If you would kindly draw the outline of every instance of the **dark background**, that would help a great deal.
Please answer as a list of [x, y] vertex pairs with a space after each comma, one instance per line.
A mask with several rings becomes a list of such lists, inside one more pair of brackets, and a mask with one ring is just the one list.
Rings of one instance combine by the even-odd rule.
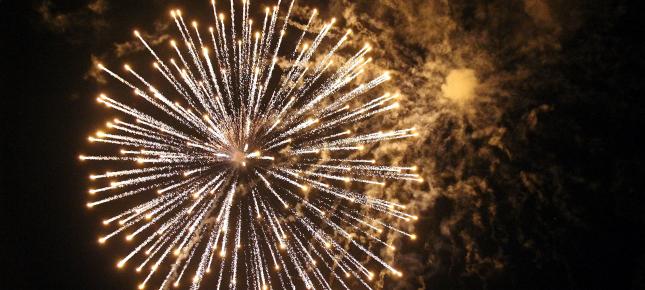
[[[492, 41], [488, 44], [500, 72], [522, 64], [531, 70], [531, 76], [507, 89], [525, 101], [507, 100], [497, 107], [502, 115], [494, 121], [508, 130], [502, 139], [509, 157], [495, 158], [496, 170], [489, 170], [491, 159], [468, 149], [484, 147], [475, 137], [450, 141], [456, 127], [467, 135], [476, 125], [456, 126], [448, 119], [423, 146], [435, 146], [437, 139], [459, 149], [416, 157], [438, 159], [436, 172], [442, 172], [455, 159], [468, 159], [466, 174], [446, 177], [436, 173], [438, 195], [429, 206], [419, 209], [422, 219], [417, 229], [423, 243], [411, 245], [403, 258], [413, 260], [410, 276], [399, 288], [456, 289], [645, 289], [645, 194], [643, 190], [643, 102], [645, 85], [643, 52], [644, 23], [641, 11], [624, 1], [585, 1], [570, 12], [561, 7], [561, 16], [585, 14], [577, 28], [558, 40], [559, 48], [547, 62], [511, 51], [513, 47], [495, 46], [495, 41], [504, 41], [508, 29], [493, 20], [496, 10], [512, 9], [512, 2], [492, 5], [489, 18], [477, 16], [477, 5], [455, 0], [448, 13], [466, 34], [491, 25]], [[154, 28], [151, 24], [174, 3], [166, 1], [146, 3], [110, 3], [108, 12], [87, 13], [87, 1], [0, 1], [2, 80], [1, 102], [2, 146], [0, 184], [2, 215], [0, 262], [2, 289], [134, 289], [136, 275], [115, 268], [119, 243], [101, 247], [95, 242], [100, 233], [100, 217], [85, 208], [88, 169], [78, 162], [77, 155], [87, 150], [86, 136], [110, 115], [95, 106], [94, 98], [102, 87], [87, 75], [93, 55], [109, 56], [114, 43], [129, 40], [130, 27]], [[477, 226], [467, 208], [472, 197], [458, 179], [477, 175], [486, 185], [473, 190], [479, 201], [473, 206], [484, 226]], [[441, 233], [442, 221], [456, 215], [467, 217], [450, 224], [455, 229], [470, 234], [471, 240]], [[53, 13], [71, 13], [67, 26], [52, 29], [44, 8]], [[537, 123], [529, 119], [534, 108], [545, 108]], [[495, 214], [483, 209], [494, 205]], [[513, 18], [501, 24], [513, 25]]]

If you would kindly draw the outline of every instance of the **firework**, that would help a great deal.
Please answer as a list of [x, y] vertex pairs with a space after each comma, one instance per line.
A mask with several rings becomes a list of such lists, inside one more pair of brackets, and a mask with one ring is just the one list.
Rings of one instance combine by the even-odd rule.
[[119, 170], [89, 175], [98, 185], [88, 191], [92, 198], [87, 207], [107, 206], [122, 209], [102, 222], [109, 232], [98, 239], [101, 244], [122, 235], [134, 248], [116, 262], [119, 268], [130, 265], [144, 276], [139, 289], [157, 280], [159, 288], [186, 285], [195, 290], [205, 283], [208, 272], [218, 288], [264, 289], [337, 288], [349, 289], [353, 282], [369, 288], [376, 267], [388, 270], [396, 276], [403, 274], [368, 248], [394, 247], [382, 238], [386, 231], [415, 240], [415, 235], [396, 228], [397, 220], [412, 221], [418, 218], [405, 212], [401, 204], [368, 196], [360, 192], [364, 186], [384, 186], [386, 180], [422, 181], [414, 166], [379, 166], [376, 160], [364, 158], [366, 146], [372, 143], [415, 136], [415, 128], [388, 131], [355, 133], [350, 130], [355, 124], [397, 108], [397, 94], [375, 94], [372, 89], [391, 78], [386, 72], [366, 82], [358, 82], [372, 58], [366, 57], [371, 48], [367, 44], [341, 63], [334, 63], [337, 53], [348, 41], [351, 31], [341, 32], [334, 27], [335, 19], [316, 25], [316, 10], [297, 32], [287, 53], [281, 51], [293, 6], [292, 1], [281, 14], [281, 3], [266, 9], [263, 20], [255, 30], [248, 1], [243, 1], [237, 13], [231, 0], [229, 20], [212, 1], [215, 25], [202, 30], [195, 21], [187, 25], [179, 9], [170, 12], [183, 41], [171, 41], [173, 57], [164, 62], [138, 31], [133, 32], [152, 56], [161, 86], [154, 86], [128, 65], [124, 65], [127, 76], [122, 76], [99, 64], [99, 68], [133, 90], [139, 105], [135, 108], [102, 93], [96, 100], [100, 103], [123, 114], [128, 118], [110, 120], [105, 129], [90, 137], [88, 141], [112, 144], [121, 149], [114, 154], [81, 155], [80, 160], [96, 160], [117, 166]]

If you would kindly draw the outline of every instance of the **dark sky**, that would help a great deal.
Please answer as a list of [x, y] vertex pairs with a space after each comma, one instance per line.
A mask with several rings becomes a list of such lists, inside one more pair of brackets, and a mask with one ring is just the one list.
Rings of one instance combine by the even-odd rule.
[[[645, 289], [645, 195], [643, 191], [643, 121], [645, 26], [640, 11], [625, 1], [561, 1], [539, 0], [511, 1], [359, 1], [337, 0], [326, 2], [304, 1], [298, 5], [318, 7], [325, 16], [337, 16], [341, 25], [355, 30], [358, 39], [375, 43], [374, 68], [391, 70], [404, 97], [402, 113], [383, 121], [383, 125], [423, 127], [420, 138], [404, 148], [374, 148], [377, 155], [402, 154], [404, 160], [418, 160], [427, 183], [416, 187], [393, 185], [385, 194], [406, 203], [421, 217], [415, 228], [420, 238], [414, 243], [402, 241], [397, 259], [407, 274], [399, 281], [383, 280], [376, 284], [391, 289]], [[102, 247], [95, 242], [101, 232], [99, 215], [85, 208], [88, 168], [77, 161], [78, 154], [89, 150], [85, 137], [112, 115], [95, 105], [95, 97], [102, 89], [115, 87], [112, 81], [105, 83], [91, 68], [98, 59], [115, 65], [136, 58], [139, 49], [132, 42], [131, 31], [135, 26], [151, 39], [166, 41], [168, 10], [177, 6], [210, 23], [206, 0], [188, 4], [177, 1], [14, 1], [0, 0], [2, 39], [2, 156], [2, 191], [2, 285], [8, 289], [134, 289], [135, 273], [115, 269], [116, 253], [123, 253], [123, 244], [115, 243]]]

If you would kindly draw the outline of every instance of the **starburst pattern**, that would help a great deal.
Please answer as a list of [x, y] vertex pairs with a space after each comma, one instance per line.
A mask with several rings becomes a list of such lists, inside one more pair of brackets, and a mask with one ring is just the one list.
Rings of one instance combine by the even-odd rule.
[[[366, 57], [371, 47], [366, 45], [340, 63], [336, 54], [349, 40], [351, 31], [338, 34], [334, 27], [335, 19], [316, 26], [316, 9], [305, 24], [299, 25], [293, 39], [285, 37], [294, 3], [289, 3], [285, 13], [280, 13], [281, 3], [266, 9], [260, 29], [254, 31], [249, 1], [242, 1], [240, 13], [230, 1], [230, 22], [212, 1], [215, 24], [205, 36], [195, 21], [189, 28], [178, 9], [170, 12], [181, 36], [182, 44], [171, 41], [174, 56], [165, 63], [138, 31], [133, 32], [151, 54], [162, 85], [155, 86], [126, 64], [128, 77], [122, 76], [99, 64], [100, 69], [130, 88], [139, 99], [137, 109], [102, 93], [97, 101], [122, 113], [129, 119], [113, 119], [105, 129], [88, 138], [92, 142], [110, 143], [121, 148], [117, 154], [80, 156], [80, 160], [97, 160], [120, 167], [116, 170], [89, 176], [101, 186], [88, 190], [92, 198], [87, 207], [121, 207], [122, 211], [102, 221], [111, 231], [98, 239], [101, 244], [121, 234], [136, 246], [116, 264], [120, 268], [132, 263], [137, 271], [146, 274], [140, 289], [156, 278], [161, 289], [180, 285], [184, 279], [193, 290], [203, 285], [207, 273], [213, 273], [217, 288], [263, 289], [338, 288], [349, 289], [349, 279], [369, 289], [375, 273], [369, 268], [379, 266], [399, 277], [402, 273], [379, 257], [368, 245], [395, 248], [381, 237], [388, 232], [414, 239], [415, 235], [395, 227], [396, 220], [412, 221], [418, 218], [405, 212], [401, 204], [368, 196], [360, 191], [367, 186], [383, 187], [387, 180], [421, 181], [414, 166], [379, 166], [376, 160], [364, 158], [366, 146], [372, 143], [415, 136], [415, 128], [354, 134], [350, 129], [359, 123], [397, 108], [397, 94], [374, 94], [373, 89], [391, 78], [387, 71], [366, 82], [359, 82], [372, 58]], [[283, 52], [283, 41], [292, 43], [293, 49]], [[336, 41], [327, 40], [337, 33]]]

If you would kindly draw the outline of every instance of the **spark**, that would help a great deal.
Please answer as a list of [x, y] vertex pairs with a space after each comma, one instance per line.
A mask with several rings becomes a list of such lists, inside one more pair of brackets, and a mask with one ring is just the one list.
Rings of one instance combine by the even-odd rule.
[[[244, 0], [239, 8], [232, 6], [226, 14], [212, 1], [214, 24], [205, 29], [194, 20], [189, 27], [180, 10], [170, 10], [170, 15], [179, 32], [178, 40], [170, 40], [170, 56], [166, 62], [144, 39], [145, 33], [134, 30], [134, 35], [153, 57], [153, 67], [161, 76], [148, 80], [138, 73], [136, 65], [124, 64], [124, 76], [99, 63], [98, 68], [120, 82], [131, 92], [151, 105], [145, 112], [102, 92], [96, 102], [127, 116], [106, 122], [106, 127], [87, 138], [94, 144], [106, 144], [117, 147], [115, 155], [78, 155], [79, 160], [118, 163], [123, 167], [102, 173], [93, 172], [88, 179], [98, 184], [88, 191], [93, 199], [86, 207], [130, 204], [102, 222], [111, 232], [97, 238], [100, 245], [121, 234], [135, 247], [115, 264], [123, 269], [131, 260], [137, 262], [136, 272], [149, 271], [138, 287], [143, 290], [153, 278], [163, 288], [188, 283], [193, 290], [199, 288], [208, 273], [215, 272], [218, 285], [244, 289], [331, 288], [326, 277], [330, 275], [347, 289], [344, 279], [357, 280], [367, 288], [375, 276], [372, 267], [380, 267], [400, 278], [403, 274], [363, 243], [379, 244], [392, 250], [397, 249], [380, 237], [384, 230], [416, 240], [417, 236], [397, 228], [398, 222], [418, 221], [418, 216], [405, 213], [405, 205], [368, 196], [359, 190], [361, 184], [383, 187], [391, 180], [423, 182], [416, 166], [377, 165], [377, 160], [354, 158], [366, 154], [377, 143], [418, 136], [415, 128], [363, 133], [357, 125], [399, 107], [398, 94], [374, 94], [374, 88], [392, 79], [392, 72], [383, 72], [373, 79], [360, 83], [371, 59], [367, 57], [372, 44], [366, 44], [344, 62], [333, 61], [338, 50], [349, 43], [350, 29], [338, 40], [331, 40], [335, 17], [314, 30], [315, 8], [303, 29], [295, 32], [295, 41], [288, 50], [287, 31], [293, 1], [285, 8], [281, 3], [266, 9], [263, 20], [253, 29], [249, 0]], [[282, 58], [290, 64], [286, 67], [278, 67]], [[157, 276], [160, 269], [169, 269], [164, 276]], [[363, 255], [369, 256], [373, 262], [366, 263]], [[356, 106], [357, 100], [367, 100]]]

